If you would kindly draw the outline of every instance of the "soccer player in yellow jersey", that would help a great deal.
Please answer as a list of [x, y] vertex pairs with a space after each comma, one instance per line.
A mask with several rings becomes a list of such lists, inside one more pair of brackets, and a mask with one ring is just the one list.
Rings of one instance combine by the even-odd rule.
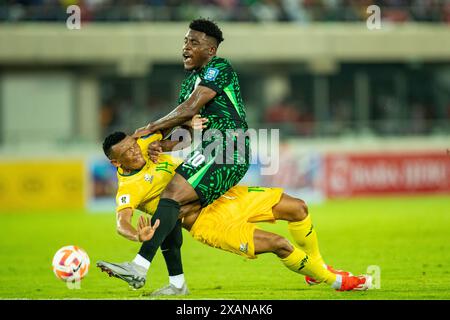
[[[311, 285], [324, 282], [341, 291], [356, 290], [365, 290], [369, 288], [372, 280], [370, 276], [353, 276], [347, 272], [336, 270], [324, 263], [319, 250], [316, 232], [312, 225], [305, 202], [284, 194], [282, 188], [272, 188], [235, 186], [211, 204], [202, 209], [198, 202], [182, 206], [180, 215], [183, 219], [183, 225], [195, 239], [212, 246], [254, 259], [259, 254], [269, 252], [276, 254], [284, 265], [291, 270], [306, 276], [306, 282]], [[149, 219], [141, 216], [136, 230], [130, 223], [134, 208], [151, 214], [155, 211], [162, 191], [172, 178], [175, 168], [183, 161], [166, 154], [160, 153], [156, 164], [148, 157], [148, 148], [169, 151], [177, 142], [161, 141], [162, 135], [158, 133], [137, 139], [120, 132], [107, 136], [104, 143], [104, 149], [112, 164], [118, 168], [117, 217], [117, 229], [119, 233], [130, 240], [143, 242], [151, 239], [159, 221], [152, 226]], [[152, 293], [156, 295], [187, 294], [188, 292], [182, 269], [180, 249], [182, 240], [176, 236], [169, 236], [161, 247], [169, 272], [169, 286]], [[96, 264], [104, 271], [127, 282], [132, 286], [139, 281], [139, 274], [145, 274], [150, 265], [138, 255], [125, 269], [130, 273], [125, 273], [121, 264], [100, 261]], [[276, 234], [261, 230], [254, 223], [259, 222], [273, 222], [277, 220], [287, 220], [290, 233], [298, 247], [293, 246], [288, 240]], [[139, 282], [137, 288], [143, 287]]]
[[[116, 200], [117, 204], [117, 229], [120, 234], [131, 240], [142, 242], [148, 239], [139, 238], [131, 224], [131, 218], [135, 208], [148, 213], [154, 213], [158, 204], [161, 192], [171, 180], [177, 167], [183, 160], [162, 153], [157, 164], [153, 163], [148, 157], [146, 150], [151, 142], [160, 140], [162, 136], [159, 132], [136, 139], [121, 132], [116, 132], [105, 139], [103, 146], [105, 153], [110, 159], [112, 164], [117, 167], [118, 187]], [[178, 220], [175, 227], [160, 246], [168, 268], [170, 285], [177, 289], [177, 293], [188, 294], [182, 267], [180, 250], [182, 243], [181, 220]], [[138, 253], [133, 262], [119, 265], [110, 266], [115, 272], [115, 276], [124, 280], [136, 289], [142, 287], [145, 283], [145, 275], [151, 264]], [[159, 220], [156, 220], [155, 226], [159, 226]], [[126, 270], [128, 266], [131, 270]]]

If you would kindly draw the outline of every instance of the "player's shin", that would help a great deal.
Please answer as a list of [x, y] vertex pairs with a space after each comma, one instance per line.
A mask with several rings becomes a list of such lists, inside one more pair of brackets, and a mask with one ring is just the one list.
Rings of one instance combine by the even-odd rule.
[[166, 238], [163, 242], [161, 246], [161, 251], [164, 257], [169, 275], [169, 282], [177, 288], [182, 288], [185, 282], [183, 271], [182, 261], [181, 256], [181, 247], [183, 242], [182, 233], [181, 220], [178, 220], [174, 228]]
[[313, 227], [310, 215], [308, 214], [306, 218], [302, 221], [288, 222], [288, 229], [291, 235], [297, 244], [309, 255], [311, 259], [319, 262], [323, 268], [324, 263], [323, 259], [320, 253], [319, 248], [316, 230]]
[[152, 218], [152, 225], [155, 223], [156, 219], [160, 219], [160, 226], [156, 229], [152, 239], [144, 242], [143, 243], [139, 252], [139, 255], [151, 262], [158, 249], [166, 238], [174, 228], [177, 222], [179, 214], [180, 206], [177, 201], [170, 199], [165, 198], [160, 200], [156, 211]]
[[338, 276], [325, 269], [320, 262], [316, 260], [311, 258], [310, 256], [300, 249], [294, 247], [292, 251], [289, 256], [280, 259], [285, 266], [289, 269], [293, 271], [313, 278], [320, 282], [324, 282], [330, 285], [337, 285], [340, 279], [337, 278]]

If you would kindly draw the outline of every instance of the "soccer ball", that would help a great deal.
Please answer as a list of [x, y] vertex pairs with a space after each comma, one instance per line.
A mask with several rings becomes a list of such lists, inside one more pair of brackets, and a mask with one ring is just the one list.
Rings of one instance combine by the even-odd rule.
[[89, 257], [85, 251], [79, 247], [71, 245], [65, 246], [58, 250], [54, 256], [52, 263], [54, 274], [55, 272], [56, 277], [66, 282], [76, 282], [82, 280], [87, 274], [89, 269], [90, 263]]

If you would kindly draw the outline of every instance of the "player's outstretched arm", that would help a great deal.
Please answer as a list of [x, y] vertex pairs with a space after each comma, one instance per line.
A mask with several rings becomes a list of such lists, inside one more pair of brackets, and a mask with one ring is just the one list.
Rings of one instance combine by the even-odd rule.
[[133, 214], [133, 208], [125, 208], [118, 211], [116, 216], [117, 220], [117, 232], [124, 237], [132, 241], [136, 241], [141, 242], [146, 241], [151, 239], [156, 229], [159, 225], [159, 220], [156, 220], [155, 224], [152, 226], [149, 218], [145, 218], [144, 216], [140, 216], [137, 230], [132, 226], [131, 221]]
[[191, 96], [184, 102], [178, 106], [170, 113], [164, 117], [154, 122], [149, 123], [144, 129], [138, 129], [135, 134], [142, 136], [160, 130], [164, 130], [176, 127], [188, 121], [198, 113], [203, 106], [216, 96], [216, 92], [208, 87], [202, 86], [198, 86], [193, 92]]

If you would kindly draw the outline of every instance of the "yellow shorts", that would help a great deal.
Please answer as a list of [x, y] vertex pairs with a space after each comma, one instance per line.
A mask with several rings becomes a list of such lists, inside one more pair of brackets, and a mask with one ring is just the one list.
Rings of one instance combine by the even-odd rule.
[[256, 258], [253, 235], [257, 226], [253, 223], [260, 222], [275, 222], [272, 207], [279, 202], [283, 192], [283, 188], [270, 188], [239, 186], [235, 186], [211, 204], [203, 209], [193, 225], [190, 232], [195, 239], [211, 246], [235, 253], [252, 259]]

